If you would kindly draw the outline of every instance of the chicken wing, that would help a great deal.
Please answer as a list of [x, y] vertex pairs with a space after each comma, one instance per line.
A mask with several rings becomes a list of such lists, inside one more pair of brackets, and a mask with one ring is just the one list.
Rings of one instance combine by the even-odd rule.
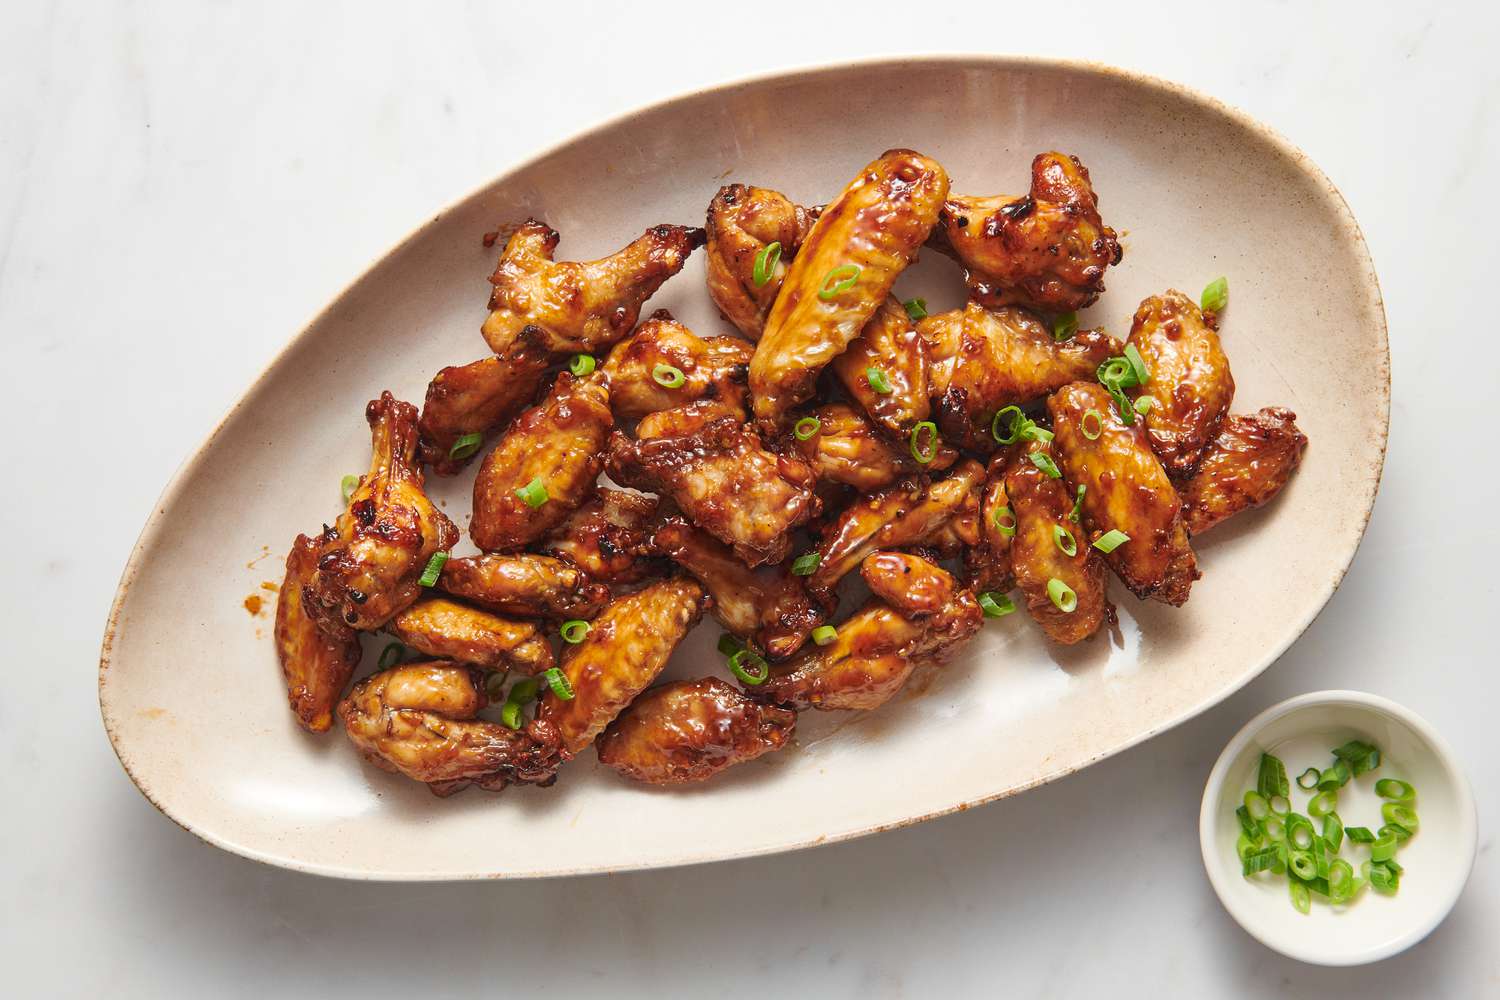
[[[439, 661], [408, 663], [363, 679], [337, 707], [347, 735], [367, 760], [383, 768], [426, 783], [475, 782], [496, 791], [508, 784], [550, 785], [562, 760], [556, 729], [546, 722], [534, 721], [521, 731], [474, 718], [487, 702], [477, 674], [468, 668]], [[438, 789], [441, 795], [456, 790], [450, 785]]]
[[703, 229], [659, 224], [615, 254], [593, 262], [555, 262], [552, 257], [560, 237], [556, 231], [533, 219], [521, 225], [510, 239], [490, 280], [494, 286], [489, 303], [491, 312], [481, 329], [486, 341], [497, 355], [506, 356], [512, 351], [521, 332], [530, 324], [540, 328], [545, 348], [558, 353], [592, 353], [625, 337], [635, 325], [642, 305], [666, 279], [680, 271], [690, 254], [705, 241]]
[[656, 784], [673, 784], [706, 780], [734, 765], [779, 749], [792, 738], [797, 713], [750, 699], [734, 687], [713, 677], [694, 681], [677, 681], [656, 687], [637, 698], [601, 735], [595, 744], [599, 760], [630, 779]]
[[977, 522], [978, 540], [963, 551], [967, 582], [977, 592], [990, 591], [1007, 592], [1014, 587], [1011, 552], [1012, 540], [1016, 532], [1016, 516], [1010, 506], [1006, 486], [1006, 475], [1015, 449], [1004, 449], [993, 456], [988, 465], [979, 504], [980, 509]]
[[664, 556], [699, 580], [713, 599], [712, 612], [729, 632], [751, 642], [772, 659], [784, 659], [803, 645], [812, 629], [824, 621], [823, 611], [812, 601], [800, 579], [783, 566], [746, 567], [729, 548], [679, 518], [668, 520], [655, 534], [655, 544]]
[[1285, 408], [1268, 407], [1249, 415], [1231, 415], [1226, 419], [1216, 440], [1208, 447], [1196, 474], [1178, 487], [1184, 503], [1185, 524], [1190, 535], [1197, 536], [1238, 512], [1262, 505], [1278, 494], [1301, 462], [1308, 440], [1296, 425], [1295, 414]]
[[[498, 446], [486, 456], [475, 478], [470, 536], [479, 549], [489, 552], [515, 550], [539, 538], [564, 520], [592, 494], [603, 462], [602, 452], [613, 424], [606, 382], [598, 375], [579, 380], [566, 372], [559, 375], [546, 399], [517, 417]], [[523, 493], [538, 480], [546, 493], [537, 507]]]
[[460, 438], [472, 433], [485, 434], [502, 427], [534, 401], [553, 358], [541, 343], [540, 331], [534, 327], [523, 329], [514, 348], [504, 357], [491, 356], [466, 365], [442, 368], [429, 384], [419, 424], [421, 458], [438, 475], [455, 475], [477, 452], [477, 448], [457, 457], [453, 451]]
[[979, 631], [984, 616], [974, 596], [939, 567], [916, 555], [880, 552], [867, 558], [861, 570], [875, 596], [838, 628], [837, 636], [830, 645], [810, 648], [784, 665], [772, 667], [767, 682], [751, 691], [757, 697], [798, 709], [873, 709], [892, 698], [918, 666], [944, 662]]
[[511, 555], [486, 555], [447, 560], [436, 585], [441, 589], [497, 613], [550, 619], [591, 618], [609, 601], [610, 591], [604, 584], [593, 582], [577, 568], [559, 559], [533, 554], [522, 553]]
[[797, 457], [768, 452], [755, 431], [734, 416], [718, 417], [692, 433], [632, 441], [617, 431], [611, 438], [606, 470], [614, 481], [638, 489], [666, 493], [692, 522], [733, 548], [750, 567], [779, 562], [786, 556], [791, 531], [817, 511], [812, 470]]
[[783, 437], [786, 447], [794, 448], [813, 470], [818, 479], [848, 485], [862, 491], [878, 489], [924, 470], [936, 472], [948, 468], [957, 460], [958, 453], [939, 440], [935, 456], [926, 466], [916, 462], [909, 449], [901, 449], [880, 435], [874, 425], [862, 414], [846, 403], [832, 403], [807, 411], [804, 415], [818, 421], [817, 429], [802, 441], [791, 435]]
[[274, 633], [279, 662], [286, 682], [290, 706], [299, 724], [309, 732], [324, 732], [330, 728], [333, 710], [361, 657], [361, 646], [354, 631], [338, 621], [330, 623], [337, 631], [321, 627], [304, 613], [303, 590], [316, 570], [318, 543], [304, 535], [298, 535], [286, 560], [286, 574], [279, 592]]
[[1015, 304], [1051, 313], [1072, 312], [1092, 304], [1104, 289], [1105, 270], [1121, 261], [1123, 252], [1114, 230], [1103, 224], [1087, 170], [1076, 158], [1049, 151], [1033, 158], [1030, 194], [1021, 198], [952, 196], [944, 202], [936, 245], [953, 255], [964, 266], [972, 297], [990, 307]]
[[496, 671], [515, 671], [529, 676], [541, 673], [554, 665], [553, 653], [538, 625], [533, 622], [509, 619], [439, 596], [426, 596], [396, 615], [386, 624], [386, 630], [410, 647], [430, 656], [457, 661]]
[[995, 413], [1006, 406], [1027, 404], [1075, 380], [1093, 378], [1099, 365], [1122, 351], [1123, 344], [1101, 331], [1083, 329], [1061, 343], [1054, 340], [1049, 329], [1033, 314], [1017, 307], [990, 311], [972, 301], [964, 309], [929, 316], [917, 324], [931, 358], [930, 383], [938, 424], [945, 439], [960, 447], [988, 451], [995, 446], [989, 427]]
[[[903, 305], [893, 297], [887, 297], [864, 327], [859, 336], [831, 364], [834, 373], [850, 397], [877, 423], [898, 440], [908, 437], [918, 422], [926, 420], [930, 414], [928, 361], [926, 345]], [[879, 389], [872, 386], [871, 372], [876, 373]]]
[[[1095, 633], [1112, 612], [1106, 594], [1104, 563], [1080, 524], [1070, 517], [1077, 498], [1061, 479], [1056, 479], [1028, 459], [1031, 453], [1052, 458], [1049, 445], [1037, 441], [1028, 446], [1027, 455], [1011, 462], [1004, 484], [1016, 527], [1010, 550], [1014, 579], [1024, 595], [1028, 611], [1052, 642], [1071, 646]], [[1051, 591], [1059, 582], [1075, 596], [1070, 601], [1062, 590], [1057, 601]]]
[[[722, 315], [752, 341], [760, 339], [768, 314], [790, 265], [812, 225], [812, 215], [777, 191], [734, 183], [720, 189], [709, 205], [707, 216], [706, 274], [709, 293]], [[756, 260], [773, 243], [779, 244], [779, 255], [765, 259], [764, 281], [755, 282]]]
[[555, 727], [568, 754], [576, 755], [660, 674], [675, 647], [701, 618], [706, 595], [698, 583], [683, 576], [650, 584], [640, 590], [617, 598], [593, 621], [584, 641], [566, 648], [562, 668], [575, 696], [565, 701], [549, 690], [541, 700], [536, 719]]
[[[724, 398], [742, 409], [752, 345], [740, 338], [727, 336], [700, 338], [662, 309], [644, 321], [631, 337], [615, 346], [602, 369], [609, 382], [611, 407], [617, 419], [628, 420], [704, 398]], [[660, 381], [656, 375], [660, 366], [674, 367], [682, 375], [683, 383], [669, 388], [662, 383], [673, 378], [669, 372]]]
[[315, 571], [302, 590], [305, 612], [336, 638], [347, 627], [363, 630], [376, 629], [420, 596], [419, 580], [434, 552], [450, 550], [459, 538], [455, 525], [425, 497], [423, 473], [417, 461], [417, 409], [386, 392], [367, 406], [366, 417], [372, 432], [372, 462], [369, 470], [352, 494], [346, 511], [320, 537]]
[[1047, 402], [1055, 436], [1053, 452], [1067, 481], [1073, 488], [1085, 487], [1082, 511], [1093, 541], [1098, 535], [1116, 529], [1130, 537], [1104, 558], [1133, 594], [1179, 606], [1187, 600], [1192, 582], [1200, 576], [1185, 528], [1180, 498], [1149, 446], [1142, 421], [1124, 425], [1109, 393], [1098, 383], [1075, 382], [1054, 393]]
[[748, 375], [757, 419], [768, 428], [779, 427], [791, 409], [812, 395], [819, 372], [854, 340], [887, 297], [897, 276], [913, 259], [930, 232], [948, 188], [947, 174], [937, 162], [908, 150], [890, 150], [873, 162], [821, 213], [791, 265], [770, 311]]
[[1149, 382], [1129, 392], [1133, 398], [1151, 396], [1152, 404], [1144, 419], [1148, 438], [1159, 460], [1170, 476], [1177, 478], [1191, 476], [1204, 452], [1214, 440], [1232, 402], [1235, 387], [1227, 359], [1215, 330], [1206, 322], [1197, 304], [1180, 292], [1171, 290], [1144, 300], [1136, 312], [1128, 342], [1136, 347], [1149, 373]]
[[609, 583], [634, 583], [654, 572], [656, 551], [651, 542], [658, 518], [659, 499], [625, 491], [602, 488], [595, 495], [543, 538], [538, 547], [577, 568], [592, 579]]

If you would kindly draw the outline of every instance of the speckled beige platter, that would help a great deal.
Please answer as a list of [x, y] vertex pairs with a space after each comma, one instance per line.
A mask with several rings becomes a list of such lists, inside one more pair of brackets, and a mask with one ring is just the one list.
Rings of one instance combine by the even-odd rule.
[[[1344, 201], [1319, 169], [1272, 132], [1219, 103], [1170, 84], [1099, 66], [987, 57], [875, 61], [768, 77], [685, 96], [608, 123], [522, 164], [425, 224], [335, 299], [263, 373], [167, 489], [126, 568], [105, 636], [99, 684], [104, 721], [121, 761], [142, 792], [170, 818], [212, 844], [265, 862], [327, 875], [385, 879], [458, 879], [553, 875], [684, 864], [812, 846], [887, 829], [1006, 796], [1089, 765], [1201, 712], [1256, 676], [1298, 637], [1336, 589], [1361, 539], [1381, 472], [1388, 420], [1388, 355], [1382, 302], [1366, 247]], [[1312, 442], [1302, 471], [1274, 505], [1241, 517], [1201, 541], [1202, 578], [1184, 610], [1137, 602], [1115, 585], [1122, 630], [1073, 650], [1050, 649], [1022, 613], [987, 625], [981, 639], [926, 686], [865, 717], [807, 714], [796, 745], [691, 790], [662, 791], [622, 781], [586, 755], [566, 768], [555, 788], [465, 793], [447, 801], [360, 762], [339, 732], [316, 738], [299, 732], [288, 714], [270, 637], [274, 595], [257, 589], [278, 577], [290, 539], [337, 514], [339, 479], [368, 461], [363, 405], [384, 387], [417, 402], [437, 367], [476, 359], [494, 251], [481, 248], [483, 232], [534, 214], [562, 231], [561, 257], [608, 253], [657, 222], [700, 224], [712, 193], [729, 179], [776, 186], [804, 204], [822, 203], [878, 152], [900, 144], [938, 157], [961, 193], [1024, 193], [1031, 155], [1051, 147], [1078, 155], [1092, 172], [1107, 221], [1125, 234], [1126, 258], [1085, 320], [1124, 337], [1136, 302], [1171, 285], [1195, 293], [1223, 273], [1233, 296], [1222, 332], [1239, 387], [1235, 410], [1291, 406]], [[700, 334], [727, 332], [703, 292], [701, 252], [647, 307], [668, 307]], [[897, 286], [941, 309], [959, 304], [963, 284], [951, 263], [930, 253]], [[702, 675], [721, 670], [705, 625], [674, 656], [671, 675]], [[467, 521], [469, 476], [433, 486], [460, 523]], [[252, 617], [243, 601], [261, 592], [268, 612]]]

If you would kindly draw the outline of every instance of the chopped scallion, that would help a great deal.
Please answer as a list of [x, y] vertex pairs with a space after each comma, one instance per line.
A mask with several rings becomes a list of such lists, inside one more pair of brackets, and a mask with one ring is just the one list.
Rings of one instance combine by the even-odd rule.
[[587, 620], [567, 620], [561, 625], [559, 631], [563, 640], [570, 644], [578, 644], [583, 642], [591, 630], [591, 625]]
[[1017, 522], [1014, 512], [1009, 506], [1001, 506], [996, 508], [991, 516], [991, 522], [1002, 537], [1012, 537], [1016, 534]]
[[812, 575], [819, 566], [821, 558], [820, 554], [816, 552], [810, 552], [797, 557], [791, 565], [791, 571], [794, 575], [805, 576]]
[[873, 366], [865, 368], [865, 374], [871, 390], [878, 394], [887, 395], [894, 393], [893, 386], [882, 369]]
[[756, 686], [764, 683], [769, 677], [769, 665], [766, 660], [753, 650], [747, 648], [739, 651], [728, 659], [728, 668], [745, 685]]
[[819, 299], [825, 301], [831, 300], [841, 293], [853, 287], [858, 280], [862, 270], [858, 265], [846, 264], [832, 269], [827, 273], [817, 294]]
[[1042, 452], [1031, 452], [1027, 456], [1031, 463], [1051, 479], [1061, 479], [1061, 474], [1056, 464], [1050, 456]]
[[400, 642], [390, 642], [382, 651], [377, 662], [378, 668], [382, 670], [390, 669], [402, 660], [405, 654], [405, 648]]
[[530, 508], [537, 509], [547, 503], [550, 497], [544, 483], [540, 477], [535, 477], [526, 485], [515, 490], [515, 494]]
[[1076, 312], [1069, 312], [1056, 317], [1053, 322], [1052, 329], [1053, 336], [1055, 341], [1064, 341], [1070, 338], [1077, 332], [1079, 324]]
[[800, 441], [808, 440], [817, 433], [822, 423], [818, 418], [809, 416], [799, 419], [793, 427], [793, 433], [795, 438]]
[[342, 477], [340, 487], [343, 501], [347, 504], [360, 483], [361, 477], [357, 475], [351, 474]]
[[1073, 613], [1076, 609], [1078, 601], [1076, 592], [1061, 580], [1055, 577], [1049, 579], [1047, 585], [1048, 596], [1052, 604], [1065, 613]]
[[467, 433], [458, 438], [450, 448], [448, 456], [450, 460], [460, 461], [469, 458], [478, 451], [483, 441], [483, 435], [479, 433]]
[[977, 600], [985, 617], [990, 618], [996, 618], [1003, 617], [1012, 613], [1016, 610], [1016, 606], [1009, 596], [995, 591], [987, 591], [979, 594]]
[[1074, 535], [1065, 527], [1061, 525], [1053, 525], [1053, 541], [1061, 552], [1070, 558], [1077, 555], [1077, 544]]
[[674, 366], [665, 364], [656, 364], [652, 370], [652, 378], [659, 385], [665, 388], [676, 388], [682, 386], [685, 382], [685, 375], [680, 369]]
[[574, 376], [581, 377], [588, 375], [596, 369], [596, 360], [592, 355], [580, 353], [572, 356], [569, 363], [569, 370]]
[[782, 247], [779, 241], [773, 241], [760, 250], [754, 261], [752, 276], [753, 284], [758, 288], [764, 287], [770, 280], [781, 257]]
[[819, 646], [825, 646], [830, 644], [836, 640], [838, 634], [835, 626], [829, 625], [823, 625], [817, 627], [812, 630], [811, 637], [815, 644]]
[[921, 298], [913, 298], [903, 302], [903, 306], [909, 317], [914, 321], [920, 320], [928, 316], [927, 305], [925, 299]]
[[1117, 529], [1110, 529], [1092, 543], [1094, 548], [1105, 554], [1111, 553], [1121, 545], [1129, 541], [1131, 537]]
[[575, 693], [571, 683], [560, 668], [554, 667], [546, 670], [543, 674], [545, 680], [554, 696], [563, 701], [570, 701], [574, 699]]
[[[933, 421], [920, 421], [914, 426], [909, 439], [910, 451], [913, 457], [918, 463], [923, 465], [931, 463], [937, 455], [939, 446], [939, 438], [937, 426]], [[926, 443], [925, 448], [921, 443], [925, 433]]]
[[1203, 311], [1209, 313], [1217, 313], [1222, 311], [1227, 304], [1228, 294], [1227, 278], [1222, 276], [1208, 284], [1203, 290], [1200, 300], [1200, 304]]
[[437, 582], [444, 566], [449, 558], [449, 553], [445, 551], [438, 551], [433, 553], [418, 580], [419, 584], [423, 587], [433, 587]]

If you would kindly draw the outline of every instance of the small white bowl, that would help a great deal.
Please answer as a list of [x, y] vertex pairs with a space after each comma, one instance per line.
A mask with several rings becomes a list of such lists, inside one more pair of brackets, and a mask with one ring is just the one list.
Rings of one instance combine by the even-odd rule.
[[[1471, 872], [1477, 845], [1477, 818], [1471, 787], [1449, 746], [1424, 719], [1392, 701], [1362, 692], [1335, 690], [1304, 694], [1267, 709], [1244, 726], [1227, 745], [1208, 778], [1200, 813], [1200, 843], [1208, 877], [1225, 908], [1247, 932], [1269, 947], [1299, 961], [1328, 966], [1349, 966], [1384, 960], [1428, 936], [1454, 906]], [[1338, 813], [1346, 826], [1380, 827], [1380, 800], [1372, 790], [1379, 777], [1400, 778], [1415, 786], [1420, 829], [1396, 855], [1405, 870], [1397, 895], [1385, 896], [1366, 888], [1352, 905], [1335, 907], [1315, 896], [1311, 914], [1301, 914], [1292, 905], [1285, 876], [1243, 877], [1235, 846], [1240, 828], [1235, 812], [1247, 790], [1255, 787], [1260, 753], [1270, 752], [1284, 760], [1291, 781], [1293, 810], [1305, 814], [1307, 794], [1296, 786], [1296, 776], [1310, 766], [1325, 768], [1334, 760], [1330, 750], [1357, 736], [1381, 748], [1382, 767], [1350, 781], [1340, 792]], [[1346, 843], [1342, 854], [1358, 871], [1369, 851]]]

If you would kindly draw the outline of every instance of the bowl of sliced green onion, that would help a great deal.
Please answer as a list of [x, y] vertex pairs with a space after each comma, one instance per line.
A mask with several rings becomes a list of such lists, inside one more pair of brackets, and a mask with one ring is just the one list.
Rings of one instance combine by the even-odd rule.
[[1469, 876], [1477, 848], [1477, 819], [1472, 790], [1449, 747], [1425, 720], [1392, 701], [1362, 692], [1336, 690], [1305, 694], [1267, 709], [1242, 728], [1223, 751], [1208, 778], [1200, 813], [1200, 842], [1208, 877], [1224, 906], [1246, 931], [1272, 949], [1304, 962], [1332, 966], [1361, 965], [1391, 956], [1424, 939], [1453, 908]]

